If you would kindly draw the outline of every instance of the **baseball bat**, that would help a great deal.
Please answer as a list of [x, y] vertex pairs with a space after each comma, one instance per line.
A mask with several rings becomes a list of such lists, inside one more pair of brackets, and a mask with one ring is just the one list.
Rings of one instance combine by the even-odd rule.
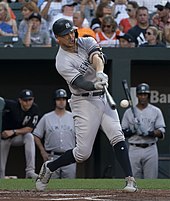
[[134, 108], [130, 92], [128, 85], [127, 80], [123, 80], [122, 82], [126, 97], [129, 102], [130, 107], [133, 115], [134, 117], [135, 122], [137, 125], [136, 131], [141, 134], [143, 135], [147, 135], [146, 131], [147, 130], [142, 127], [141, 126], [140, 121], [137, 116], [136, 113], [135, 108]]
[[135, 112], [132, 100], [129, 87], [128, 86], [127, 80], [122, 80], [122, 83], [125, 94], [128, 101], [133, 115], [136, 121], [137, 121], [137, 117]]
[[106, 92], [106, 97], [110, 107], [111, 107], [111, 109], [115, 110], [116, 108], [116, 104], [113, 98], [109, 92], [106, 86], [104, 86], [105, 94]]

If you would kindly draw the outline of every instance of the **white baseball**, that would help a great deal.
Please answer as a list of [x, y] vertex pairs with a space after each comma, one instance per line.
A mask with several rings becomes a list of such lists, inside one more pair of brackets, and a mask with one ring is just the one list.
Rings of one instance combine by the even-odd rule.
[[123, 100], [120, 102], [120, 106], [123, 108], [127, 108], [129, 105], [129, 104], [128, 100]]

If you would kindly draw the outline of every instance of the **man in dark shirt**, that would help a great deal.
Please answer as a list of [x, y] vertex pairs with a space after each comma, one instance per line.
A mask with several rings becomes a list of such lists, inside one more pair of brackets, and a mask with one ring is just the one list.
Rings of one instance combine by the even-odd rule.
[[36, 125], [38, 121], [39, 117], [39, 112], [38, 107], [34, 102], [34, 96], [32, 91], [27, 89], [25, 89], [21, 91], [18, 101], [5, 99], [5, 106], [3, 114], [2, 122], [1, 145], [1, 158], [0, 177], [3, 178], [5, 177], [5, 170], [8, 156], [10, 148], [10, 146], [19, 146], [24, 145], [25, 149], [26, 165], [26, 178], [35, 178], [38, 176], [35, 172], [35, 147], [34, 138], [32, 134], [32, 132]]
[[132, 36], [135, 40], [136, 47], [137, 47], [142, 44], [146, 42], [145, 37], [146, 29], [148, 28], [149, 24], [149, 16], [148, 9], [146, 7], [142, 6], [138, 8], [137, 11], [136, 16], [137, 14], [137, 25], [133, 27], [130, 30], [129, 28], [128, 34]]

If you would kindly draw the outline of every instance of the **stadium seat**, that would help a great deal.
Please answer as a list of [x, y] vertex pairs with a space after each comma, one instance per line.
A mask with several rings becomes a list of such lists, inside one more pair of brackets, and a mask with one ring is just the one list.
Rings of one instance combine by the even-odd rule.
[[24, 47], [24, 46], [21, 40], [18, 36], [0, 36], [0, 47]]

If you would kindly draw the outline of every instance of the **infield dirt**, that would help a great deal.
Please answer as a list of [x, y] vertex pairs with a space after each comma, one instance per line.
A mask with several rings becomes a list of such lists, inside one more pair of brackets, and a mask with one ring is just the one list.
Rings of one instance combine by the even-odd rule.
[[0, 200], [3, 201], [8, 201], [6, 200], [15, 201], [76, 201], [86, 201], [90, 200], [95, 201], [166, 201], [170, 200], [170, 190], [138, 190], [138, 192], [132, 193], [126, 193], [120, 190], [58, 190], [52, 191], [38, 192], [34, 190], [28, 191], [9, 191], [1, 190], [0, 193]]

